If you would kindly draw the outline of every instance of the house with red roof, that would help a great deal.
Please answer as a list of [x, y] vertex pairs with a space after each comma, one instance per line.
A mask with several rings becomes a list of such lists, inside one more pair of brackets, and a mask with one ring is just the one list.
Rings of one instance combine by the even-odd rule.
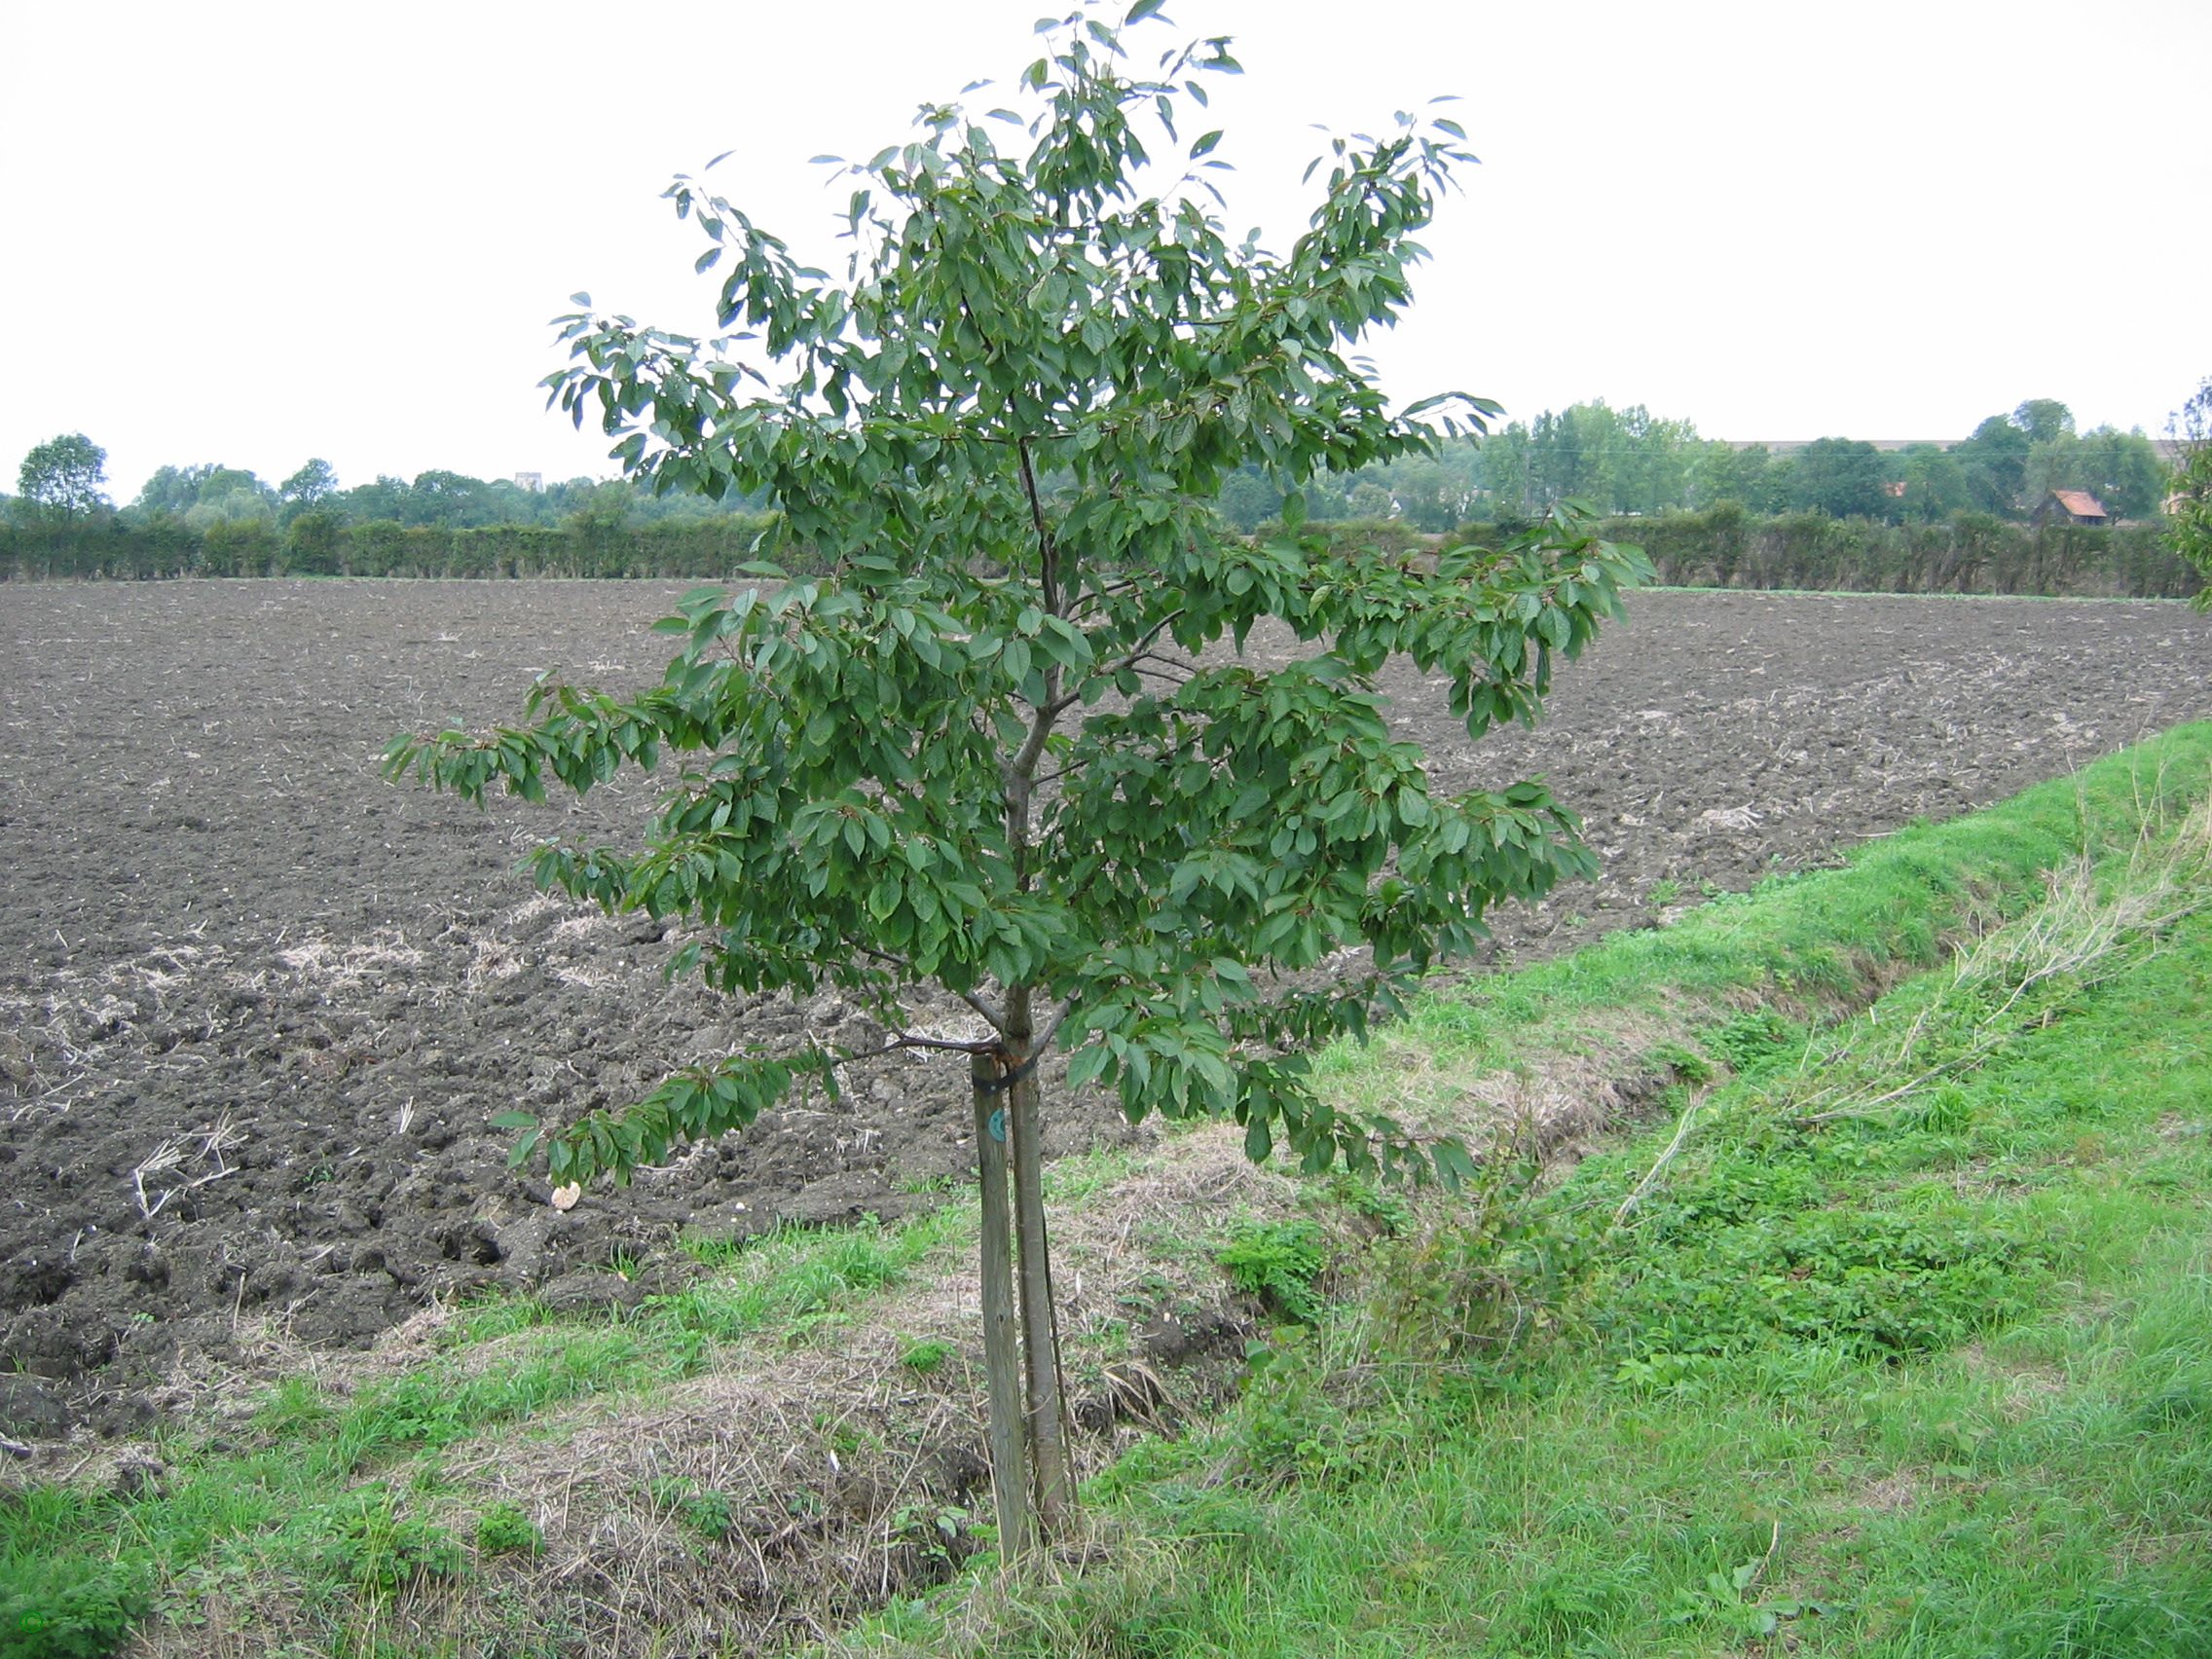
[[2106, 526], [2113, 521], [2106, 508], [2095, 496], [2085, 491], [2054, 490], [2047, 491], [2030, 517], [2032, 523], [2039, 525], [2053, 521], [2092, 526]]

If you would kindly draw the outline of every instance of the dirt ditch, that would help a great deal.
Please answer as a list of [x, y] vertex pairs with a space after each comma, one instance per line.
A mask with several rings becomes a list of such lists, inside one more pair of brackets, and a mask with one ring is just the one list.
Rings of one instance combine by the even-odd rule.
[[[376, 779], [375, 757], [397, 729], [510, 718], [538, 671], [629, 687], [653, 679], [664, 652], [646, 632], [679, 584], [213, 582], [0, 588], [0, 1432], [45, 1438], [81, 1423], [123, 1432], [272, 1331], [308, 1347], [362, 1346], [439, 1296], [498, 1282], [552, 1288], [617, 1258], [650, 1266], [681, 1225], [720, 1234], [908, 1210], [966, 1168], [964, 1073], [922, 1060], [868, 1077], [834, 1110], [816, 1103], [559, 1212], [537, 1179], [508, 1172], [493, 1114], [515, 1106], [555, 1114], [635, 1098], [672, 1062], [719, 1051], [737, 1034], [836, 1030], [859, 1016], [835, 998], [736, 1005], [660, 978], [661, 929], [536, 896], [516, 864], [547, 832], [619, 835], [650, 806], [652, 786], [633, 781], [581, 803], [476, 810]], [[1539, 770], [1585, 818], [1604, 879], [1497, 920], [1496, 957], [1545, 954], [1778, 868], [1805, 867], [1916, 818], [1947, 818], [2211, 709], [2212, 621], [2171, 605], [1659, 593], [1562, 680], [1545, 724], [1470, 744], [1419, 676], [1403, 670], [1387, 685], [1444, 787], [1500, 783]], [[1111, 1113], [1061, 1112], [1067, 1145], [1114, 1132]]]

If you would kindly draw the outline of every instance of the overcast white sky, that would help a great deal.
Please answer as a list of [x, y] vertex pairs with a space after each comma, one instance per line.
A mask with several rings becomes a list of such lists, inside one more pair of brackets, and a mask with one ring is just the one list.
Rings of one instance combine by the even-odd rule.
[[[1304, 219], [1297, 176], [1322, 140], [1307, 122], [1359, 129], [1447, 92], [1483, 161], [1431, 235], [1413, 317], [1374, 352], [1394, 395], [1456, 387], [1498, 398], [1515, 418], [1595, 396], [1691, 421], [1710, 437], [1951, 437], [2031, 396], [2061, 398], [2081, 421], [2157, 429], [2212, 365], [2212, 130], [2200, 107], [2212, 55], [2212, 7], [2198, 1], [1650, 4], [1395, 0], [1362, 6], [1183, 0], [1166, 8], [1184, 35], [1231, 33], [1248, 75], [1217, 100], [1234, 231], [1260, 223], [1285, 243]], [[1041, 0], [605, 3], [388, 0], [372, 5], [0, 1], [0, 314], [8, 321], [0, 409], [0, 491], [33, 443], [80, 429], [107, 448], [119, 502], [159, 464], [221, 461], [276, 481], [319, 454], [351, 485], [381, 472], [609, 473], [605, 439], [545, 415], [535, 382], [561, 361], [545, 322], [575, 289], [653, 322], [697, 326], [711, 281], [689, 276], [699, 240], [657, 198], [670, 175], [734, 147], [715, 182], [760, 222], [826, 257], [840, 194], [807, 159], [903, 140], [915, 106], [987, 75], [1010, 83], [1030, 56]]]

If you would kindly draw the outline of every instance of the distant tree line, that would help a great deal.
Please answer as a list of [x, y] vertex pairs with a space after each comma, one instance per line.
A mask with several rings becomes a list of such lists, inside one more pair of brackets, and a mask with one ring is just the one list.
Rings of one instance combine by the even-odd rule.
[[[1646, 552], [1663, 586], [1738, 589], [2122, 598], [2187, 598], [2197, 594], [2207, 578], [2159, 524], [2089, 526], [2055, 520], [2033, 525], [1968, 511], [1932, 525], [1833, 518], [1814, 512], [1756, 515], [1732, 500], [1709, 508], [1603, 519], [1599, 533], [1608, 539], [1635, 542]], [[1418, 534], [1401, 520], [1330, 520], [1309, 527], [1336, 546], [1392, 548], [1417, 554], [1446, 539]]]
[[[1312, 520], [1401, 520], [1427, 534], [1444, 534], [1467, 522], [1530, 520], [1571, 497], [1615, 516], [1704, 509], [1730, 500], [1758, 516], [1809, 514], [1899, 524], [1941, 522], [1962, 511], [2024, 521], [2051, 489], [2092, 493], [2118, 521], [2156, 516], [2167, 488], [2168, 470], [2149, 436], [2103, 426], [2079, 434], [2069, 408], [2053, 399], [2033, 399], [1982, 422], [1970, 437], [1947, 446], [1929, 441], [1885, 451], [1866, 441], [1826, 436], [1788, 453], [1703, 438], [1689, 422], [1656, 418], [1641, 405], [1618, 410], [1596, 400], [1445, 447], [1439, 454], [1369, 468], [1306, 496]], [[1281, 498], [1256, 470], [1233, 479], [1222, 499], [1230, 519], [1251, 532], [1278, 515]]]
[[506, 526], [563, 527], [613, 522], [647, 523], [672, 519], [698, 520], [758, 512], [760, 503], [736, 498], [718, 503], [697, 496], [655, 497], [625, 482], [579, 477], [536, 488], [506, 480], [489, 481], [448, 470], [426, 470], [411, 480], [386, 475], [346, 489], [327, 461], [313, 458], [280, 484], [270, 485], [248, 471], [212, 463], [160, 467], [117, 516], [141, 527], [170, 524], [201, 532], [219, 524], [258, 521], [279, 532], [311, 514], [342, 526], [387, 523], [403, 527], [456, 530]]
[[[1571, 498], [1639, 522], [1616, 533], [1646, 544], [1669, 581], [1929, 591], [2188, 593], [2186, 566], [2137, 522], [2157, 517], [2174, 480], [2149, 437], [2105, 426], [2081, 434], [2066, 404], [2032, 398], [1947, 446], [1926, 441], [1896, 450], [1830, 436], [1788, 453], [1702, 438], [1692, 424], [1594, 401], [1306, 487], [1307, 519], [1404, 544], [1474, 526], [1512, 528]], [[761, 554], [778, 522], [765, 501], [644, 492], [627, 483], [576, 478], [537, 488], [441, 470], [344, 487], [329, 463], [314, 458], [277, 485], [219, 463], [162, 466], [120, 510], [104, 493], [105, 453], [83, 434], [65, 434], [32, 450], [19, 467], [18, 498], [0, 498], [0, 576], [149, 578], [181, 575], [721, 576]], [[1230, 477], [1220, 503], [1231, 523], [1255, 534], [1280, 521], [1282, 493], [1250, 467]], [[2049, 490], [2089, 492], [2120, 525], [2032, 533], [2025, 523]]]
[[328, 462], [314, 458], [277, 486], [223, 464], [163, 465], [120, 510], [103, 494], [105, 452], [80, 433], [34, 448], [21, 464], [18, 496], [0, 502], [0, 575], [144, 579], [184, 575], [715, 576], [756, 557], [760, 537], [776, 521], [757, 502], [679, 495], [658, 497], [625, 482], [576, 478], [536, 489], [439, 470], [344, 488]]

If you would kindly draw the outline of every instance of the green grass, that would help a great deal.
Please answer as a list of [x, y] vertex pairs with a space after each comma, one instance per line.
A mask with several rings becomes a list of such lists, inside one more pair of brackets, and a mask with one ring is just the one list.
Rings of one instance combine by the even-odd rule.
[[[1324, 1310], [1319, 1329], [1284, 1336], [1229, 1419], [1188, 1441], [1142, 1446], [1092, 1486], [1091, 1502], [1121, 1545], [1109, 1564], [1059, 1585], [901, 1604], [861, 1637], [880, 1649], [1047, 1655], [1469, 1654], [1506, 1659], [1791, 1654], [1914, 1659], [2063, 1655], [2176, 1659], [2212, 1646], [2212, 888], [2200, 825], [2176, 866], [2115, 859], [2099, 882], [2067, 888], [1959, 967], [1901, 984], [1859, 1020], [1784, 1043], [1738, 1040], [1738, 1077], [1699, 1104], [1684, 1135], [1672, 1124], [1584, 1161], [1563, 1183], [1493, 1192], [1478, 1218], [1375, 1253], [1363, 1299]], [[2134, 930], [2094, 927], [2149, 892]]]
[[[373, 1627], [375, 1610], [405, 1583], [466, 1578], [476, 1561], [519, 1552], [525, 1543], [512, 1517], [458, 1513], [442, 1472], [449, 1456], [570, 1402], [596, 1395], [640, 1395], [713, 1369], [749, 1344], [804, 1342], [866, 1314], [873, 1302], [972, 1247], [974, 1204], [952, 1200], [903, 1222], [828, 1230], [791, 1226], [738, 1239], [693, 1235], [680, 1243], [706, 1271], [695, 1282], [631, 1309], [559, 1313], [533, 1295], [493, 1295], [454, 1310], [433, 1360], [340, 1395], [302, 1376], [276, 1383], [240, 1430], [171, 1433], [158, 1448], [170, 1472], [156, 1488], [127, 1497], [78, 1488], [35, 1487], [19, 1504], [0, 1497], [0, 1659], [61, 1659], [108, 1652], [158, 1604], [180, 1609], [201, 1594], [285, 1585], [287, 1598], [325, 1610], [333, 1653], [353, 1652], [349, 1629]], [[1114, 1150], [1059, 1161], [1048, 1176], [1054, 1197], [1079, 1198], [1126, 1171], [1133, 1154]], [[902, 1361], [919, 1376], [942, 1367], [956, 1350], [927, 1340], [910, 1345]]]
[[[0, 1501], [0, 1659], [42, 1659], [106, 1653], [164, 1589], [173, 1599], [276, 1578], [308, 1604], [329, 1603], [337, 1622], [413, 1580], [461, 1575], [468, 1559], [456, 1533], [440, 1521], [442, 1453], [484, 1433], [590, 1394], [645, 1391], [711, 1368], [726, 1346], [772, 1333], [786, 1341], [858, 1312], [870, 1298], [903, 1282], [974, 1226], [965, 1207], [951, 1203], [896, 1226], [868, 1224], [834, 1232], [782, 1229], [740, 1245], [696, 1244], [694, 1253], [718, 1268], [694, 1285], [625, 1313], [558, 1317], [532, 1297], [499, 1297], [461, 1310], [443, 1337], [450, 1354], [340, 1398], [300, 1377], [278, 1383], [240, 1434], [178, 1436], [161, 1448], [172, 1471], [157, 1488], [129, 1497], [75, 1488], [35, 1488], [20, 1503]], [[478, 1555], [513, 1553], [517, 1530], [495, 1522], [489, 1541], [478, 1519]], [[497, 1361], [483, 1364], [467, 1351], [497, 1343]]]
[[1525, 1065], [1536, 1054], [1636, 1045], [1635, 1030], [1720, 1024], [1753, 1001], [1759, 1022], [1784, 1014], [1818, 1015], [1862, 1005], [1873, 987], [1939, 960], [1957, 937], [2019, 913], [2042, 897], [2045, 874], [2082, 857], [2131, 848], [2146, 821], [2157, 823], [2202, 794], [2212, 774], [2212, 723], [2187, 725], [1981, 812], [1867, 843], [1840, 868], [1772, 878], [1750, 894], [1716, 898], [1666, 929], [1617, 933], [1563, 958], [1421, 997], [1367, 1049], [1339, 1044], [1315, 1062], [1316, 1084], [1350, 1105], [1406, 1108], [1408, 1059], [1433, 1096], [1448, 1097], [1456, 1082]]

